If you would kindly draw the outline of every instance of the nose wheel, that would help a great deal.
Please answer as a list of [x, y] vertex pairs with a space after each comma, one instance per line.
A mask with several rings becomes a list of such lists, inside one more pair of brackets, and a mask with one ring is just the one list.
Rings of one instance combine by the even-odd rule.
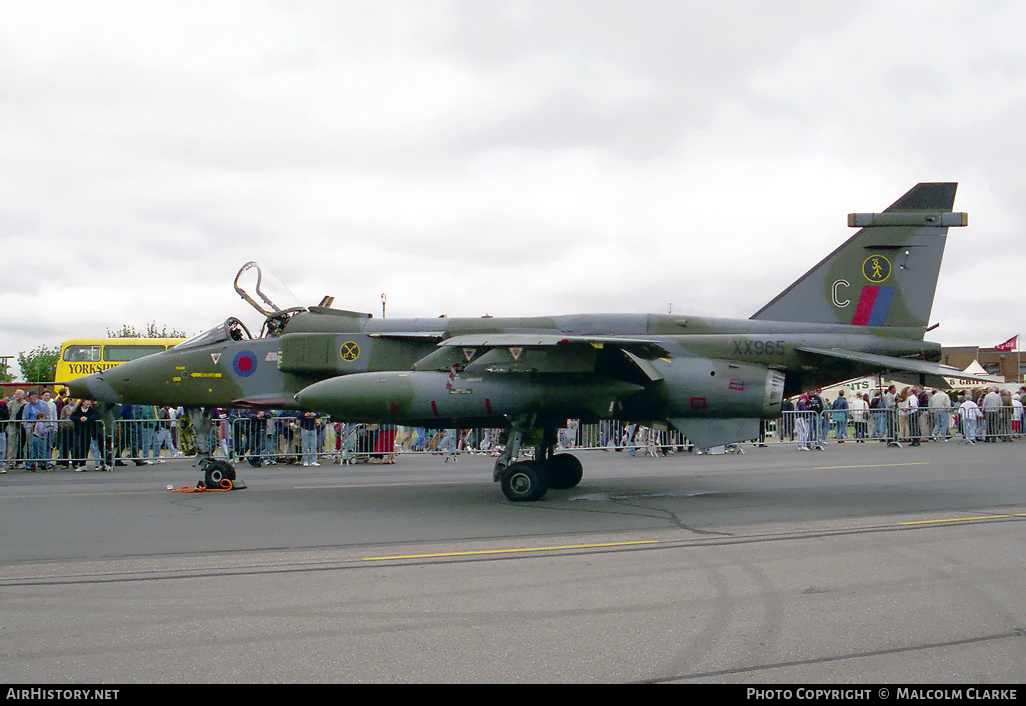
[[234, 466], [225, 461], [217, 459], [204, 459], [201, 463], [201, 469], [204, 474], [204, 478], [203, 482], [206, 488], [211, 489], [218, 488], [225, 489], [233, 486], [233, 482], [236, 478], [236, 472]]

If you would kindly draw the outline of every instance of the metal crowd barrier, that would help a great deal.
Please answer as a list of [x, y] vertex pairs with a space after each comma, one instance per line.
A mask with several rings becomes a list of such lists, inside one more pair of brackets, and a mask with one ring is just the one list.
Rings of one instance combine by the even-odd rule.
[[[400, 454], [432, 454], [454, 457], [465, 453], [497, 456], [504, 442], [502, 430], [497, 428], [475, 429], [456, 429], [408, 427], [389, 425], [338, 423], [321, 420], [316, 425], [316, 436], [311, 438], [312, 450], [303, 453], [298, 419], [290, 417], [274, 417], [260, 420], [236, 419], [232, 424], [232, 433], [222, 435], [222, 449], [236, 461], [246, 460], [252, 463], [305, 463], [328, 459], [344, 463], [371, 462], [391, 463]], [[689, 449], [691, 445], [675, 430], [660, 430], [614, 421], [604, 421], [597, 424], [580, 425], [575, 422], [558, 432], [557, 440], [559, 449], [602, 449], [626, 452], [628, 456], [643, 455], [657, 456]], [[522, 454], [529, 457], [533, 449], [526, 441]]]
[[169, 458], [194, 455], [194, 449], [186, 439], [177, 420], [159, 419], [118, 419], [113, 422], [112, 433], [107, 440], [115, 463], [119, 465], [130, 461], [138, 465], [146, 463], [163, 462]]
[[400, 453], [429, 453], [454, 455], [471, 448], [482, 451], [495, 448], [498, 443], [499, 430], [492, 429], [478, 430], [430, 430], [392, 425], [339, 423], [320, 418], [305, 424], [302, 417], [285, 416], [273, 417], [242, 417], [220, 423], [218, 444], [222, 453], [237, 462], [248, 462], [253, 465], [274, 464], [319, 465], [321, 461], [330, 460], [342, 463], [373, 462], [392, 463]]
[[[302, 419], [290, 416], [257, 418], [245, 417], [215, 421], [215, 453], [239, 462], [248, 462], [253, 465], [274, 464], [316, 464], [328, 460], [344, 463], [371, 462], [391, 463], [399, 454], [432, 454], [455, 457], [462, 453], [497, 455], [504, 441], [501, 429], [432, 429], [391, 425], [338, 423], [318, 418], [312, 430], [306, 430], [305, 447]], [[659, 430], [612, 421], [606, 421], [596, 424], [579, 425], [575, 422], [558, 432], [559, 449], [602, 449], [624, 451], [629, 455], [660, 455], [688, 449], [687, 441], [675, 430]], [[530, 445], [525, 443], [524, 454], [531, 455]]]
[[[962, 442], [1012, 440], [1021, 434], [1021, 420], [1016, 417], [1018, 408], [1009, 406], [991, 410], [978, 410], [979, 421], [971, 419], [957, 409], [941, 410], [926, 408], [907, 412], [903, 410], [830, 410], [822, 412], [785, 412], [778, 419], [765, 421], [759, 437], [720, 449], [726, 452], [743, 452], [743, 446], [790, 442], [809, 449], [828, 441], [863, 442], [875, 441], [896, 444], [921, 442], [926, 439], [955, 440]], [[500, 429], [431, 429], [382, 425], [323, 423], [318, 428], [316, 455], [344, 462], [377, 461], [390, 462], [399, 454], [441, 454], [452, 456], [462, 453], [497, 455], [503, 441]], [[675, 429], [663, 430], [611, 420], [582, 425], [571, 419], [570, 425], [558, 431], [557, 446], [559, 450], [602, 450], [623, 452], [628, 456], [661, 456], [695, 449], [692, 443]], [[271, 442], [279, 459], [298, 456], [295, 443], [280, 439]], [[525, 442], [524, 454], [531, 455], [530, 444]]]
[[775, 425], [779, 441], [796, 443], [801, 447], [814, 446], [828, 440], [864, 442], [873, 440], [894, 443], [920, 443], [925, 440], [946, 441], [954, 439], [963, 443], [1009, 441], [1018, 438], [1022, 432], [1022, 407], [1004, 406], [995, 408], [935, 408], [925, 407], [913, 409], [826, 410], [822, 413], [805, 411], [784, 412]]
[[[210, 451], [214, 457], [253, 464], [319, 464], [326, 459], [342, 463], [369, 462], [391, 463], [399, 454], [439, 454], [454, 458], [462, 453], [498, 455], [504, 440], [500, 429], [431, 429], [385, 425], [336, 423], [319, 417], [312, 424], [294, 416], [238, 416], [214, 420]], [[803, 411], [784, 412], [778, 419], [765, 421], [760, 437], [719, 450], [741, 452], [744, 445], [791, 442], [802, 448], [814, 448], [826, 442], [882, 442], [900, 444], [920, 442], [927, 439], [965, 443], [1011, 441], [1023, 433], [1022, 407], [1005, 406], [975, 410], [920, 408], [913, 411], [890, 409]], [[171, 458], [196, 455], [195, 435], [185, 419], [120, 419], [108, 430], [100, 419], [89, 424], [75, 424], [67, 420], [7, 421], [0, 436], [0, 456], [6, 468], [110, 468], [116, 464], [161, 462]], [[557, 434], [557, 448], [624, 452], [626, 456], [659, 456], [696, 449], [675, 429], [664, 430], [609, 420], [584, 425], [573, 420]], [[531, 443], [527, 440], [523, 453], [531, 455]]]
[[106, 429], [102, 421], [97, 420], [80, 425], [67, 420], [9, 420], [0, 425], [0, 464], [5, 470], [9, 468], [23, 468], [34, 471], [55, 469], [59, 467], [73, 469], [84, 467], [91, 461], [99, 469], [105, 468], [109, 460], [103, 453]]
[[247, 461], [254, 465], [285, 463], [313, 465], [320, 465], [320, 460], [330, 453], [328, 449], [333, 447], [335, 441], [330, 424], [319, 418], [304, 422], [301, 417], [287, 416], [261, 416], [255, 417], [240, 417], [224, 420], [216, 424], [220, 452], [238, 462]]
[[[659, 430], [613, 420], [606, 420], [593, 424], [580, 424], [575, 420], [570, 420], [570, 425], [557, 431], [557, 448], [561, 450], [582, 449], [597, 449], [625, 451], [630, 455], [661, 455], [683, 450], [689, 446], [677, 430]], [[460, 430], [413, 428], [400, 427], [396, 437], [396, 451], [402, 453], [434, 453], [453, 454], [459, 452], [498, 455], [498, 450], [504, 442], [501, 429], [470, 429]], [[525, 442], [524, 454], [531, 454], [530, 442]]]

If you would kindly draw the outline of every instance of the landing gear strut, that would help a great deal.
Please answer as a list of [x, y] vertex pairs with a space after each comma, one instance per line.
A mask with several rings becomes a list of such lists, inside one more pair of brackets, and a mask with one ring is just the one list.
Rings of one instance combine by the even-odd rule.
[[505, 450], [501, 456], [496, 460], [493, 479], [500, 482], [504, 494], [510, 501], [539, 501], [550, 488], [565, 489], [575, 487], [583, 478], [583, 466], [577, 458], [570, 454], [554, 454], [556, 443], [556, 428], [552, 426], [543, 426], [541, 442], [535, 449], [534, 461], [516, 461], [525, 433], [534, 430], [535, 415], [514, 420], [511, 425]]

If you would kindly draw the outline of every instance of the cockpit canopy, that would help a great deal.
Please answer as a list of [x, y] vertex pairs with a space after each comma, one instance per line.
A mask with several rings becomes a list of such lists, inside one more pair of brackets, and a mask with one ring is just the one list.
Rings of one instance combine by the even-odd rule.
[[[254, 260], [243, 265], [235, 276], [234, 285], [236, 292], [256, 310], [265, 317], [260, 334], [261, 338], [280, 336], [292, 316], [309, 310], [300, 304], [298, 298], [275, 276], [265, 273]], [[239, 319], [231, 317], [218, 326], [197, 335], [174, 347], [179, 349], [213, 345], [227, 341], [239, 341], [253, 338], [252, 334]], [[331, 305], [332, 298], [326, 296], [319, 307], [313, 308], [318, 311]], [[357, 315], [350, 312], [336, 312], [345, 315]]]
[[254, 260], [243, 265], [235, 277], [234, 288], [239, 295], [265, 317], [272, 317], [285, 313], [302, 311], [306, 310], [292, 292], [275, 275], [265, 274]]
[[235, 277], [234, 286], [237, 293], [260, 313], [266, 317], [261, 332], [261, 337], [274, 337], [280, 335], [291, 317], [297, 313], [308, 311], [300, 303], [297, 297], [275, 276], [264, 273], [256, 261], [250, 261], [243, 265]]

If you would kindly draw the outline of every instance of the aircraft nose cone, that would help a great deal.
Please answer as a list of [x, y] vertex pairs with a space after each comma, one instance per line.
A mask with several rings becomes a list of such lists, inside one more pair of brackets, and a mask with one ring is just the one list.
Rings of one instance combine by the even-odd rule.
[[76, 399], [89, 399], [101, 402], [116, 403], [122, 403], [121, 397], [104, 377], [104, 373], [97, 373], [78, 378], [67, 383], [70, 396]]

